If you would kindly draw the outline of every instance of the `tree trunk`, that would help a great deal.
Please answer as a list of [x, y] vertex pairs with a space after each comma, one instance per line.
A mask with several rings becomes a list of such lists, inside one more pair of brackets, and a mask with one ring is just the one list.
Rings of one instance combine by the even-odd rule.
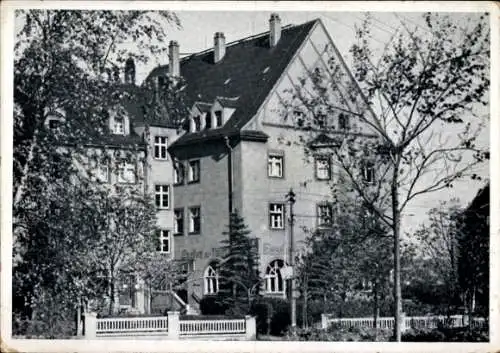
[[393, 275], [394, 279], [394, 322], [394, 337], [396, 342], [401, 342], [401, 312], [402, 305], [400, 275], [400, 219], [397, 178], [397, 173], [399, 169], [395, 166], [391, 187], [392, 209], [393, 220], [392, 224], [393, 232], [393, 245], [394, 267]]
[[374, 297], [374, 313], [373, 311], [374, 319], [374, 328], [377, 329], [378, 327], [379, 308], [379, 304], [378, 285], [376, 284], [375, 283], [373, 291]]
[[307, 285], [306, 283], [304, 287], [303, 298], [302, 318], [303, 324], [303, 328], [308, 328], [308, 290]]

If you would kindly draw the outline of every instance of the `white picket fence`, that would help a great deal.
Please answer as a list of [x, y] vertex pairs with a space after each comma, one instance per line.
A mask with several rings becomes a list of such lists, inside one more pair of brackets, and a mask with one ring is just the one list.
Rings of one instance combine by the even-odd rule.
[[114, 318], [96, 319], [96, 337], [111, 336], [136, 335], [147, 334], [151, 335], [160, 334], [168, 334], [168, 317], [150, 317], [152, 318], [145, 317], [141, 318]]
[[240, 319], [213, 319], [181, 320], [178, 312], [168, 312], [168, 316], [158, 317], [103, 318], [97, 318], [95, 313], [88, 313], [84, 314], [85, 320], [84, 324], [85, 328], [85, 332], [84, 337], [88, 339], [117, 337], [144, 336], [154, 336], [167, 339], [181, 339], [185, 338], [194, 339], [198, 338], [202, 339], [208, 336], [212, 339], [236, 339], [247, 340], [254, 339], [256, 334], [256, 326], [255, 317], [248, 316]]
[[[461, 327], [468, 326], [468, 316], [462, 315], [455, 315], [451, 316], [425, 316], [403, 317], [403, 323], [402, 327], [403, 331], [413, 328], [436, 328], [441, 325], [449, 327]], [[322, 314], [322, 328], [327, 329], [331, 324], [336, 324], [344, 328], [358, 327], [361, 328], [374, 328], [374, 321], [373, 317], [355, 318], [335, 318], [327, 314]], [[393, 329], [394, 325], [394, 317], [379, 317], [377, 320], [377, 327], [383, 329]], [[484, 318], [473, 318], [471, 324], [474, 327], [484, 326], [486, 323]]]
[[236, 334], [244, 334], [246, 331], [246, 319], [232, 319], [230, 320], [186, 320], [180, 321], [180, 336], [184, 336], [213, 335], [219, 335], [222, 331], [222, 333], [231, 335]]

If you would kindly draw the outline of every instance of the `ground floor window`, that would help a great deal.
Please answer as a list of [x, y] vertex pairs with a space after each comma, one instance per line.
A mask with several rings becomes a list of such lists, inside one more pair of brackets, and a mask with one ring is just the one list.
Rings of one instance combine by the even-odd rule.
[[284, 260], [274, 260], [267, 266], [265, 276], [265, 282], [266, 292], [271, 293], [283, 293], [285, 290], [285, 284], [280, 270], [284, 267]]
[[218, 276], [216, 263], [211, 263], [206, 269], [204, 273], [204, 294], [208, 295], [212, 294], [216, 294], [218, 292], [219, 288]]

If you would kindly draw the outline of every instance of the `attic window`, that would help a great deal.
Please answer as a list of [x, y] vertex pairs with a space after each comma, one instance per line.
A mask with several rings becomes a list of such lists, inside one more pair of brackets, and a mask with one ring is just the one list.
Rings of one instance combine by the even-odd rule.
[[199, 116], [194, 116], [193, 119], [193, 132], [200, 131], [201, 127], [201, 117]]
[[270, 68], [268, 65], [262, 72], [263, 74], [267, 73], [270, 69]]
[[206, 112], [208, 113], [205, 113], [205, 129], [210, 129], [212, 126], [212, 116], [210, 112]]
[[222, 111], [220, 110], [216, 111], [215, 112], [215, 127], [221, 127], [223, 123], [222, 115]]
[[61, 121], [58, 119], [49, 119], [48, 122], [48, 127], [52, 130], [59, 128], [61, 124]]

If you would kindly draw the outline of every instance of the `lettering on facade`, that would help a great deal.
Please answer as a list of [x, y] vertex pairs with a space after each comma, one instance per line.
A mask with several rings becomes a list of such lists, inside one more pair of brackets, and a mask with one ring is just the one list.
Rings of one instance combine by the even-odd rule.
[[219, 248], [212, 248], [211, 251], [205, 251], [194, 249], [190, 251], [185, 249], [181, 251], [181, 258], [184, 259], [191, 259], [195, 260], [199, 259], [218, 258], [223, 257], [223, 250]]
[[283, 248], [282, 246], [277, 246], [270, 243], [263, 243], [263, 255], [272, 256], [283, 256], [284, 253]]

